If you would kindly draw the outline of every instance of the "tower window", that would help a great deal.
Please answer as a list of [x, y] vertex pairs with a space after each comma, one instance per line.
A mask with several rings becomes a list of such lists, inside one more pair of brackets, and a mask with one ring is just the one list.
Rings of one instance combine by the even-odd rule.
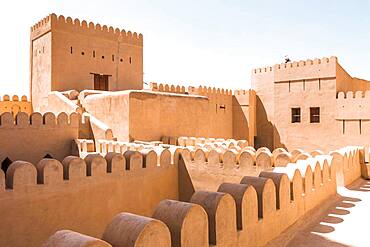
[[114, 61], [114, 55], [112, 55], [112, 61]]
[[299, 108], [291, 108], [291, 122], [294, 123], [300, 123], [301, 121], [301, 109]]
[[81, 52], [81, 55], [85, 55], [85, 53], [83, 52]]
[[120, 62], [123, 62], [123, 59], [121, 57]]
[[320, 107], [310, 107], [310, 123], [320, 123]]
[[129, 62], [131, 65], [132, 61], [132, 58], [130, 56], [129, 58]]
[[70, 50], [71, 55], [73, 52], [73, 47], [71, 45]]
[[103, 59], [106, 57], [102, 56], [102, 60]]
[[93, 50], [93, 58], [95, 58], [96, 54], [95, 55], [95, 50]]

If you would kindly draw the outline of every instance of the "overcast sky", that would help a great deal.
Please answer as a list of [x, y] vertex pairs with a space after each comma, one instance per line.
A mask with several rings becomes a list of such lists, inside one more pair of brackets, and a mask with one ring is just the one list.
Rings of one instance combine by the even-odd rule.
[[4, 0], [1, 4], [0, 14], [1, 32], [0, 45], [1, 49], [0, 70], [0, 94], [29, 94], [29, 27], [50, 13], [59, 14], [142, 33], [144, 37], [144, 80], [189, 85], [208, 85], [227, 88], [250, 88], [250, 73], [253, 68], [282, 62], [286, 54], [293, 60], [297, 60], [336, 55], [344, 68], [353, 76], [370, 79], [370, 1], [326, 0], [267, 1], [259, 0], [252, 1], [244, 0], [182, 0], [103, 0], [61, 0], [57, 1], [35, 0], [30, 1]]

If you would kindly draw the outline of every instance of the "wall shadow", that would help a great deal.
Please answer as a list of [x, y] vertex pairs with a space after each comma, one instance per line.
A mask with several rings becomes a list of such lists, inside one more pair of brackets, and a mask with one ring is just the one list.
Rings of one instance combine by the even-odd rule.
[[276, 148], [282, 148], [287, 149], [286, 145], [285, 144], [281, 142], [281, 138], [278, 129], [273, 125], [271, 121], [268, 120], [267, 112], [261, 100], [257, 94], [256, 97], [256, 130], [257, 134], [255, 138], [255, 148], [257, 149], [261, 147], [267, 147], [272, 151]]

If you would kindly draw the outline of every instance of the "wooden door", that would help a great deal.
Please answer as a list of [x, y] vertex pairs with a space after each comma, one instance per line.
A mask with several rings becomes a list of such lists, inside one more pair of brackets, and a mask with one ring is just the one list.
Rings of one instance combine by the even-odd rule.
[[94, 74], [94, 90], [99, 90], [108, 91], [109, 87], [108, 86], [108, 75], [106, 75]]

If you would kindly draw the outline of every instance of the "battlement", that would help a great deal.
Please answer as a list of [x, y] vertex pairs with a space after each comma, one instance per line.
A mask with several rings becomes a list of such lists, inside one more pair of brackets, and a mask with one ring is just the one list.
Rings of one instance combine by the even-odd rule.
[[206, 96], [232, 96], [232, 90], [222, 88], [218, 88], [212, 87], [202, 86], [196, 87], [190, 86], [188, 89], [189, 94], [201, 95]]
[[57, 16], [57, 15], [53, 13], [43, 19], [31, 27], [31, 39], [34, 39], [53, 29], [68, 31], [81, 34], [85, 34], [90, 36], [94, 36], [99, 38], [103, 38], [111, 40], [117, 40], [121, 42], [125, 42], [136, 45], [143, 46], [143, 35], [135, 32], [127, 31], [127, 32], [123, 29], [114, 28], [110, 26], [95, 24], [92, 22], [88, 22], [84, 20], [81, 21], [77, 18], [73, 20], [71, 17], [65, 17], [62, 15]]
[[[360, 167], [359, 157], [360, 148], [351, 147], [335, 151], [332, 155], [319, 155], [315, 158], [290, 164], [284, 168], [280, 168], [273, 172], [262, 172], [257, 176], [245, 176], [241, 181], [234, 183], [224, 182], [214, 191], [195, 191], [187, 201], [165, 200], [158, 203], [153, 214], [149, 217], [124, 213], [117, 214], [111, 222], [106, 225], [102, 239], [108, 245], [127, 245], [128, 241], [146, 246], [153, 246], [153, 243], [158, 243], [162, 246], [200, 246], [204, 247], [209, 245], [226, 246], [263, 246], [276, 237], [289, 227], [336, 194], [336, 186], [337, 164], [346, 170], [357, 170], [356, 167]], [[82, 240], [93, 240], [77, 234], [73, 233]], [[47, 240], [52, 241], [61, 233], [57, 233]], [[64, 238], [59, 243], [67, 243], [69, 238]], [[135, 229], [140, 233], [134, 234], [128, 229]], [[179, 165], [185, 162], [180, 158]], [[196, 224], [197, 231], [193, 232]]]
[[336, 64], [338, 61], [337, 57], [333, 56], [329, 58], [325, 57], [324, 57], [320, 59], [316, 58], [312, 60], [311, 59], [296, 61], [286, 63], [276, 64], [272, 66], [263, 67], [259, 68], [256, 68], [252, 70], [252, 74], [268, 73], [273, 72], [277, 70], [283, 70], [301, 68], [306, 69], [310, 69], [310, 66], [317, 66], [329, 64]]
[[0, 101], [6, 102], [7, 101], [12, 101], [17, 102], [19, 101], [24, 102], [28, 102], [28, 99], [26, 95], [24, 95], [20, 97], [17, 95], [13, 95], [11, 98], [9, 95], [5, 94], [2, 98], [0, 96]]
[[30, 115], [24, 112], [19, 112], [14, 119], [13, 115], [9, 112], [5, 112], [0, 115], [0, 129], [19, 128], [31, 127], [34, 128], [65, 128], [66, 126], [77, 127], [79, 123], [79, 118], [78, 114], [74, 113], [69, 115], [65, 113], [61, 113], [57, 116], [50, 112], [43, 114], [35, 112]]
[[274, 68], [277, 69], [286, 69], [302, 67], [308, 67], [314, 65], [324, 65], [330, 63], [337, 63], [338, 61], [337, 57], [333, 56], [329, 58], [325, 57], [324, 57], [320, 59], [319, 58], [315, 58], [314, 60], [309, 59], [305, 60], [295, 61], [287, 63], [283, 63], [274, 65]]
[[184, 86], [168, 84], [156, 83], [157, 82], [152, 82], [151, 81], [150, 86], [151, 91], [162, 92], [176, 93], [185, 94], [186, 92], [186, 90]]
[[357, 91], [355, 92], [350, 91], [346, 92], [338, 92], [336, 102], [337, 103], [336, 108], [336, 119], [343, 120], [366, 120], [370, 119], [370, 91]]

